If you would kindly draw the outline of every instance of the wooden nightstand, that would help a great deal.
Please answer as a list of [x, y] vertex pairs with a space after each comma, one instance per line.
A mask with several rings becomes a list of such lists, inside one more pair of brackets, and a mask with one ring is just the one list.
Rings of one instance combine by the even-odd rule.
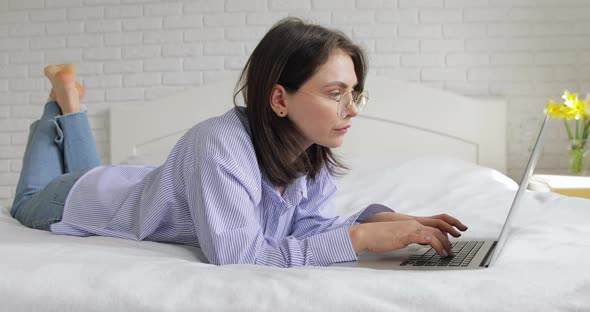
[[550, 175], [538, 174], [532, 176], [529, 182], [528, 189], [535, 191], [549, 191], [568, 196], [572, 196], [586, 198], [590, 198], [590, 176], [578, 176], [556, 175]]

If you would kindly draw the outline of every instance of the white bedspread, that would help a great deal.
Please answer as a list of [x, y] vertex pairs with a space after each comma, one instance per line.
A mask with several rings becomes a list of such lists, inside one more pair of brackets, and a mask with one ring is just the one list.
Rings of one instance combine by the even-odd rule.
[[[5, 311], [281, 311], [424, 311], [590, 311], [590, 271], [587, 267], [590, 257], [590, 201], [547, 193], [527, 193], [523, 208], [516, 216], [516, 228], [506, 245], [496, 266], [483, 270], [438, 272], [388, 271], [367, 269], [311, 267], [286, 269], [248, 265], [231, 265], [220, 267], [202, 263], [204, 259], [198, 250], [181, 246], [96, 237], [84, 238], [59, 236], [46, 232], [25, 228], [0, 208], [0, 310]], [[342, 179], [336, 204], [340, 213], [348, 214], [371, 202], [383, 203], [401, 212], [424, 215], [446, 212], [459, 218], [470, 227], [464, 238], [488, 238], [497, 236], [517, 186], [513, 181], [493, 170], [454, 160], [425, 158], [388, 168], [369, 166]]]

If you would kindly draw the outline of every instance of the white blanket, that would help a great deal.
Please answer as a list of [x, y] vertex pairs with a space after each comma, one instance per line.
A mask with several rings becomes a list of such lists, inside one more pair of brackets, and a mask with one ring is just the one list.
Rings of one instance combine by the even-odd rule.
[[[204, 256], [196, 249], [175, 245], [97, 237], [84, 238], [59, 236], [46, 232], [25, 228], [3, 211], [0, 215], [0, 306], [2, 311], [228, 311], [304, 311], [308, 310], [327, 311], [539, 311], [590, 311], [590, 271], [585, 266], [590, 258], [590, 201], [553, 194], [527, 192], [522, 209], [515, 217], [516, 227], [495, 266], [483, 270], [434, 272], [394, 271], [336, 267], [275, 268], [250, 265], [231, 265], [219, 267], [204, 263]], [[339, 193], [336, 202], [340, 214], [349, 214], [368, 203], [379, 202], [405, 213], [428, 215], [446, 212], [457, 217], [470, 227], [464, 238], [488, 238], [497, 236], [516, 190], [516, 183], [495, 171], [459, 161], [435, 158], [424, 158], [396, 166], [361, 166], [339, 182]]]

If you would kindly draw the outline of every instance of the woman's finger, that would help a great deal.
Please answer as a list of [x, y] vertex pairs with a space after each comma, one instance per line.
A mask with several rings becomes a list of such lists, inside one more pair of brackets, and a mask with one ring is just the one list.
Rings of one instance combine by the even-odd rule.
[[469, 228], [466, 226], [461, 222], [457, 219], [447, 214], [440, 214], [438, 215], [430, 217], [433, 218], [444, 220], [447, 223], [457, 228], [462, 231], [465, 231]]
[[425, 245], [430, 245], [441, 257], [445, 257], [449, 255], [445, 248], [443, 244], [438, 237], [426, 229], [426, 227], [420, 227], [422, 228], [417, 228], [414, 237], [415, 241], [413, 242]]
[[437, 228], [442, 231], [450, 234], [455, 237], [459, 237], [461, 236], [460, 232], [459, 232], [449, 224], [443, 220], [442, 219], [430, 218], [420, 218], [418, 221], [424, 225]]

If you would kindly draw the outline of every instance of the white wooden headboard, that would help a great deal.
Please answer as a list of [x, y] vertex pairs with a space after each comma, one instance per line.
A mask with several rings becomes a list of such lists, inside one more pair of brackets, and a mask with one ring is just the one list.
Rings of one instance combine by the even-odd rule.
[[[369, 76], [364, 84], [370, 95], [370, 101], [364, 112], [353, 120], [353, 126], [347, 134], [343, 146], [337, 150], [345, 158], [372, 155], [405, 155], [409, 158], [417, 156], [432, 155], [446, 156], [466, 160], [506, 173], [506, 103], [502, 100], [484, 100], [465, 97], [417, 84], [392, 80], [377, 76]], [[226, 81], [195, 87], [176, 94], [147, 102], [141, 105], [133, 104], [117, 105], [110, 109], [110, 159], [112, 164], [122, 163], [134, 155], [139, 157], [148, 164], [155, 165], [161, 164], [182, 134], [200, 121], [223, 113], [233, 107], [233, 94], [236, 80]]]

